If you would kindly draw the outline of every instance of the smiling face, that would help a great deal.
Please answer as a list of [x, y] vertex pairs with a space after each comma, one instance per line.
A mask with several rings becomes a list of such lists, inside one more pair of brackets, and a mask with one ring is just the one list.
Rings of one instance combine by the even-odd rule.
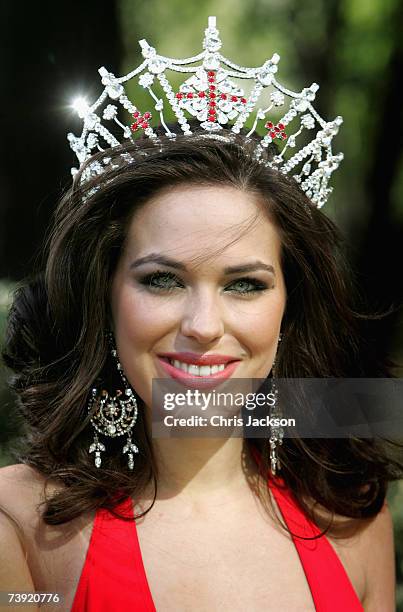
[[[152, 379], [170, 376], [160, 356], [167, 353], [186, 353], [225, 355], [239, 361], [234, 376], [242, 378], [265, 378], [269, 374], [276, 354], [281, 322], [286, 302], [285, 284], [280, 264], [280, 239], [277, 231], [255, 196], [230, 186], [206, 186], [182, 185], [158, 193], [134, 214], [129, 227], [126, 244], [114, 276], [111, 291], [111, 311], [118, 355], [129, 382], [147, 406], [151, 406]], [[246, 265], [248, 270], [240, 271]]]

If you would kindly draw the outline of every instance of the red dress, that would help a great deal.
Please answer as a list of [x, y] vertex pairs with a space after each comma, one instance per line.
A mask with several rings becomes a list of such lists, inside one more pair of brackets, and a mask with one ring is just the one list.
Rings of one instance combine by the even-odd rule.
[[[105, 509], [98, 509], [95, 518], [89, 546], [71, 612], [120, 612], [125, 609], [134, 612], [156, 612], [144, 567], [135, 522], [128, 522], [115, 517]], [[363, 612], [363, 607], [338, 556], [325, 535], [313, 540], [305, 540], [292, 536], [295, 545], [308, 582], [317, 612]], [[310, 522], [293, 500], [285, 487], [282, 479], [269, 477], [268, 483], [286, 524], [292, 532], [305, 537], [311, 537], [321, 532], [314, 523]], [[127, 498], [114, 509], [123, 515], [133, 517], [134, 508], [131, 498]]]

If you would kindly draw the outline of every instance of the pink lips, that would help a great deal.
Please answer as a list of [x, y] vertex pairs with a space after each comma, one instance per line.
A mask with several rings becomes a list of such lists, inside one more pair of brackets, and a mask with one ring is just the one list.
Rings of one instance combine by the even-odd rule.
[[[164, 354], [164, 357], [158, 355], [158, 360], [165, 372], [171, 377], [190, 388], [202, 388], [214, 387], [218, 384], [230, 378], [239, 364], [239, 360], [235, 361], [233, 357], [226, 357], [222, 355], [216, 356], [205, 356], [204, 360], [184, 359], [184, 354], [180, 353], [181, 359], [178, 354]], [[190, 374], [172, 365], [168, 360], [168, 355], [178, 355], [170, 358], [196, 365], [216, 365], [226, 363], [226, 367], [221, 371], [209, 376], [199, 376]], [[207, 359], [214, 361], [214, 363], [207, 363]]]
[[232, 356], [219, 354], [208, 354], [202, 355], [190, 352], [182, 352], [178, 353], [172, 352], [166, 353], [161, 353], [157, 356], [168, 358], [172, 360], [177, 360], [188, 364], [192, 364], [200, 366], [205, 365], [210, 365], [208, 366], [216, 365], [227, 364], [228, 362], [239, 361], [237, 358]]

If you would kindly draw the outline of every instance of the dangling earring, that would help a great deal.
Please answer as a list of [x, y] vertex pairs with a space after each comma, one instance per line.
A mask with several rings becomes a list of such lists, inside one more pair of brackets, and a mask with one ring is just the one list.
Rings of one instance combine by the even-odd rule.
[[[282, 445], [283, 441], [284, 429], [280, 426], [270, 425], [270, 431], [271, 431], [269, 440], [270, 452], [271, 471], [273, 476], [276, 476], [276, 472], [280, 471], [281, 467], [277, 446]], [[274, 404], [270, 414], [270, 418], [281, 418], [281, 411], [278, 404], [278, 390], [275, 381], [275, 369], [276, 359], [275, 357], [272, 368], [272, 392], [274, 396]], [[282, 339], [282, 335], [280, 332], [279, 339], [280, 343]]]
[[115, 437], [127, 434], [127, 438], [126, 443], [122, 450], [123, 454], [128, 454], [128, 468], [133, 471], [134, 465], [133, 454], [139, 452], [138, 447], [132, 442], [131, 435], [131, 431], [137, 419], [138, 412], [136, 399], [134, 393], [125, 376], [118, 358], [113, 334], [109, 331], [107, 334], [111, 354], [115, 362], [123, 383], [124, 393], [119, 388], [114, 396], [104, 389], [102, 389], [99, 395], [96, 387], [92, 388], [91, 397], [87, 407], [89, 412], [92, 413], [94, 406], [98, 406], [91, 418], [91, 422], [95, 430], [94, 435], [94, 440], [89, 449], [89, 453], [95, 452], [95, 467], [101, 468], [101, 452], [105, 451], [105, 445], [99, 441], [97, 432], [110, 437]]

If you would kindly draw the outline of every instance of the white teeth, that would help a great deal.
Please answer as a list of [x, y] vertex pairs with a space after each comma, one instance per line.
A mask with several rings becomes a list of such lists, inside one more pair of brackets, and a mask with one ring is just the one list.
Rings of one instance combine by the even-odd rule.
[[200, 376], [208, 376], [214, 373], [213, 370], [213, 366], [200, 366], [199, 369]]
[[177, 368], [182, 370], [187, 373], [191, 375], [198, 376], [210, 376], [224, 370], [226, 366], [226, 364], [215, 365], [211, 366], [199, 366], [192, 364], [187, 364], [183, 362], [177, 360], [173, 360], [169, 359], [169, 362]]
[[[187, 371], [186, 367], [182, 368], [182, 365], [180, 361], [177, 361], [175, 358], [172, 362], [172, 359], [170, 359], [169, 362], [173, 364], [175, 367], [176, 368], [180, 368], [178, 369], [185, 371], [183, 372], [187, 372]], [[184, 363], [183, 365], [185, 365]]]
[[200, 374], [200, 368], [197, 366], [190, 364], [188, 364], [188, 373], [192, 375], [199, 376]]

